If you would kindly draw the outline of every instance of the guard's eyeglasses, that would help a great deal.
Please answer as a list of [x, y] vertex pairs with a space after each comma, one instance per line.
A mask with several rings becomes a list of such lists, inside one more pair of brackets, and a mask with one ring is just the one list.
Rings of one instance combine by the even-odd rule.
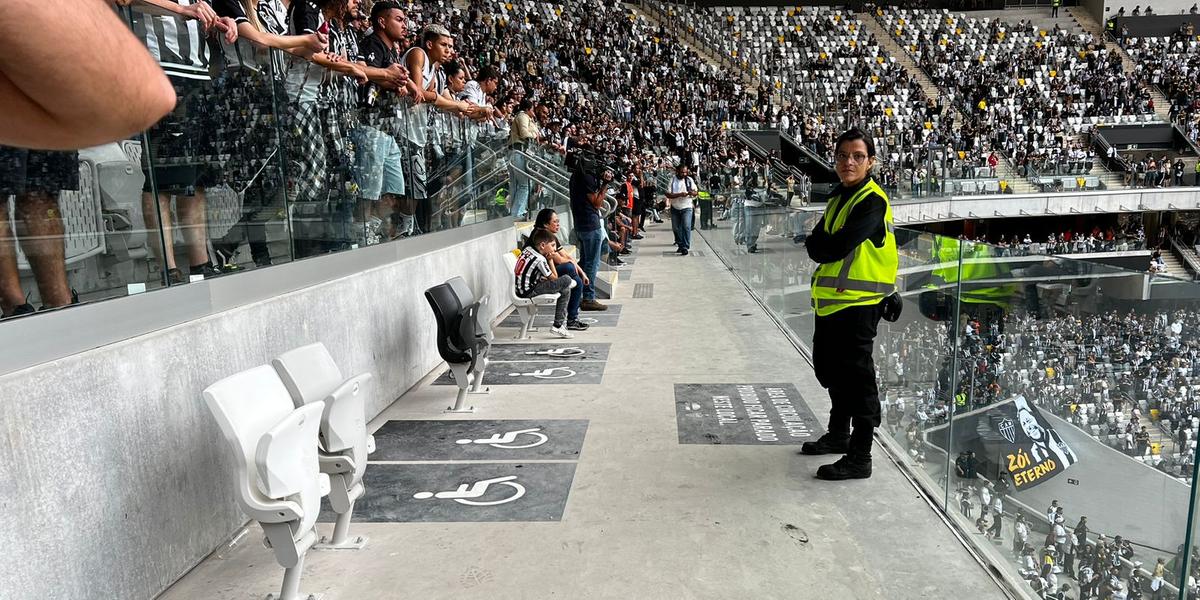
[[835, 156], [837, 162], [842, 163], [848, 162], [852, 164], [860, 164], [866, 161], [869, 157], [867, 154], [861, 153], [848, 154], [844, 153], [837, 153]]

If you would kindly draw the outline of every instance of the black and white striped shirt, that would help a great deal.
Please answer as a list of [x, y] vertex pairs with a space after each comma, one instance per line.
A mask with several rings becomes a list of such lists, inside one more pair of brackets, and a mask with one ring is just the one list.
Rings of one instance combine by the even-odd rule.
[[[221, 39], [218, 32], [214, 32], [212, 38], [212, 44], [219, 45], [222, 51], [223, 63], [222, 68], [236, 68], [260, 71], [267, 65], [267, 50], [255, 46], [248, 40], [240, 37], [234, 44], [227, 44]], [[230, 18], [239, 25], [251, 22], [241, 1], [237, 0], [211, 0], [214, 11], [220, 16]]]
[[[205, 35], [198, 22], [174, 16], [150, 14], [142, 9], [143, 5], [135, 4], [130, 9], [130, 24], [135, 35], [145, 43], [150, 53], [170, 76], [198, 79], [209, 79], [210, 54]], [[202, 0], [178, 0], [178, 4], [186, 6]]]
[[[306, 59], [293, 56], [290, 60], [286, 83], [288, 94], [293, 101], [305, 104], [316, 102], [320, 94], [321, 83], [328, 73], [327, 69]], [[325, 17], [316, 2], [312, 0], [292, 0], [288, 8], [287, 15], [288, 33], [292, 35], [306, 35], [318, 32], [326, 23]]]
[[[275, 35], [284, 36], [288, 35], [287, 10], [280, 0], [258, 0], [256, 11], [259, 22], [264, 31]], [[286, 75], [288, 67], [288, 53], [273, 48], [270, 52], [274, 76], [279, 79], [283, 79]]]
[[518, 260], [514, 271], [515, 281], [515, 291], [519, 297], [529, 297], [538, 283], [550, 275], [551, 271], [548, 261], [533, 246], [525, 248]]

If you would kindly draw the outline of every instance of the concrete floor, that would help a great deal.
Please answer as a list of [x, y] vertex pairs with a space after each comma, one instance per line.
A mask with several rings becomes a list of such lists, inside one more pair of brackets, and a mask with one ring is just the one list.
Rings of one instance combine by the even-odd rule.
[[[496, 385], [491, 395], [471, 397], [479, 410], [472, 419], [587, 419], [589, 426], [564, 514], [559, 522], [355, 524], [351, 532], [371, 538], [365, 551], [310, 552], [301, 589], [334, 600], [388, 598], [605, 598], [692, 599], [787, 598], [856, 599], [1001, 598], [1005, 597], [877, 447], [874, 476], [871, 480], [833, 483], [813, 479], [814, 470], [829, 459], [798, 456], [794, 446], [680, 445], [677, 440], [674, 383], [794, 383], [820, 419], [828, 413], [828, 402], [807, 365], [774, 324], [714, 256], [662, 256], [673, 247], [668, 226], [657, 225], [643, 241], [630, 278], [622, 283], [613, 302], [623, 305], [619, 327], [592, 328], [572, 341], [612, 343], [601, 385]], [[255, 526], [235, 546], [218, 551], [161, 596], [164, 600], [261, 598], [277, 589], [282, 573]], [[432, 376], [371, 423], [376, 428], [388, 419], [442, 419], [441, 411], [453, 397], [454, 387], [428, 385]], [[654, 283], [654, 298], [632, 299], [634, 283]], [[499, 330], [497, 342], [508, 342], [513, 330]]]

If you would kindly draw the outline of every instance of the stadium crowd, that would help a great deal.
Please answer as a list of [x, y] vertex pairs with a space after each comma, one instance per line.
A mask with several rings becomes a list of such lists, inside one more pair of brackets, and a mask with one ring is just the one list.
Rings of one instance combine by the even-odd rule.
[[[913, 460], [937, 471], [939, 461], [930, 461], [925, 432], [946, 423], [951, 414], [971, 411], [1014, 396], [1023, 396], [1100, 440], [1174, 477], [1190, 477], [1200, 415], [1200, 393], [1190, 385], [1200, 374], [1200, 337], [1182, 325], [1200, 314], [1191, 310], [1162, 311], [1149, 315], [1109, 310], [1080, 317], [1051, 317], [1017, 309], [1008, 314], [976, 308], [977, 315], [946, 323], [918, 319], [891, 333], [883, 344], [888, 361], [881, 374], [889, 389], [884, 418], [890, 433], [905, 444]], [[1167, 582], [1176, 582], [1180, 556], [1169, 557], [1113, 533], [1089, 529], [1086, 516], [1067, 514], [1067, 502], [1055, 501], [1043, 519], [1020, 506], [1002, 469], [989, 471], [971, 451], [963, 450], [955, 455], [955, 499], [962, 514], [975, 522], [980, 534], [1000, 542], [1004, 535], [1021, 574], [1041, 598], [1154, 598]], [[958, 328], [957, 388], [950, 389], [953, 352], [949, 327]]]

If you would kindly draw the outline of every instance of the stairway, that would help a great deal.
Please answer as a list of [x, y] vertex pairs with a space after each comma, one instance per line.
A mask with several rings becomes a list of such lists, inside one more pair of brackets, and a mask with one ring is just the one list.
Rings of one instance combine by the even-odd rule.
[[923, 69], [918, 66], [915, 62], [885, 28], [881, 22], [870, 12], [863, 11], [856, 13], [857, 18], [861, 21], [866, 29], [874, 36], [876, 41], [886, 56], [895, 57], [898, 64], [914, 77], [926, 95], [939, 101], [942, 94], [940, 89], [932, 81]]
[[630, 3], [624, 3], [626, 9], [675, 36], [682, 45], [694, 52], [712, 66], [734, 75], [747, 87], [754, 90], [759, 90], [761, 86], [761, 81], [754, 78], [740, 65], [728, 57], [720, 56], [711, 48], [696, 36], [688, 34], [684, 29], [681, 22], [673, 23], [665, 22], [669, 17], [654, 10], [645, 10], [641, 7]]
[[1163, 251], [1162, 258], [1166, 266], [1166, 271], [1164, 274], [1170, 277], [1180, 279], [1191, 279], [1191, 273], [1186, 267], [1181, 259], [1172, 251]]
[[[907, 52], [890, 34], [879, 20], [871, 12], [858, 12], [857, 17], [874, 36], [881, 49], [890, 56], [896, 57], [896, 62], [914, 78], [928, 97], [941, 101], [942, 91], [929, 77], [927, 73], [918, 65]], [[997, 177], [1008, 182], [1015, 194], [1029, 194], [1036, 193], [1036, 188], [1026, 179], [1019, 176], [1007, 160], [1001, 160], [997, 167]], [[968, 117], [955, 105], [948, 103], [942, 103], [951, 113], [955, 123], [965, 123]]]
[[1007, 181], [1014, 191], [1014, 194], [1033, 194], [1040, 192], [1027, 178], [1020, 176], [1020, 175], [1007, 158], [999, 160], [997, 167], [997, 178]]
[[[1091, 34], [1100, 40], [1104, 40], [1107, 45], [1116, 49], [1117, 53], [1121, 58], [1126, 73], [1132, 74], [1136, 66], [1135, 60], [1118, 44], [1106, 39], [1106, 33], [1102, 25], [1095, 20], [1087, 11], [1080, 7], [1067, 7], [1067, 12], [1079, 25], [1081, 29]], [[1162, 92], [1155, 86], [1149, 86], [1148, 89], [1155, 106], [1154, 112], [1158, 119], [1166, 123], [1170, 123], [1170, 102]]]
[[1128, 189], [1124, 182], [1124, 174], [1121, 172], [1111, 171], [1101, 163], [1097, 161], [1094, 166], [1090, 176], [1098, 176], [1104, 188], [1110, 190], [1117, 190]]
[[[1176, 278], [1183, 279], [1195, 279], [1196, 275], [1187, 265], [1183, 257], [1179, 256], [1173, 248], [1162, 251], [1162, 258], [1167, 267], [1166, 275]], [[1190, 250], [1193, 254], [1195, 250]]]

